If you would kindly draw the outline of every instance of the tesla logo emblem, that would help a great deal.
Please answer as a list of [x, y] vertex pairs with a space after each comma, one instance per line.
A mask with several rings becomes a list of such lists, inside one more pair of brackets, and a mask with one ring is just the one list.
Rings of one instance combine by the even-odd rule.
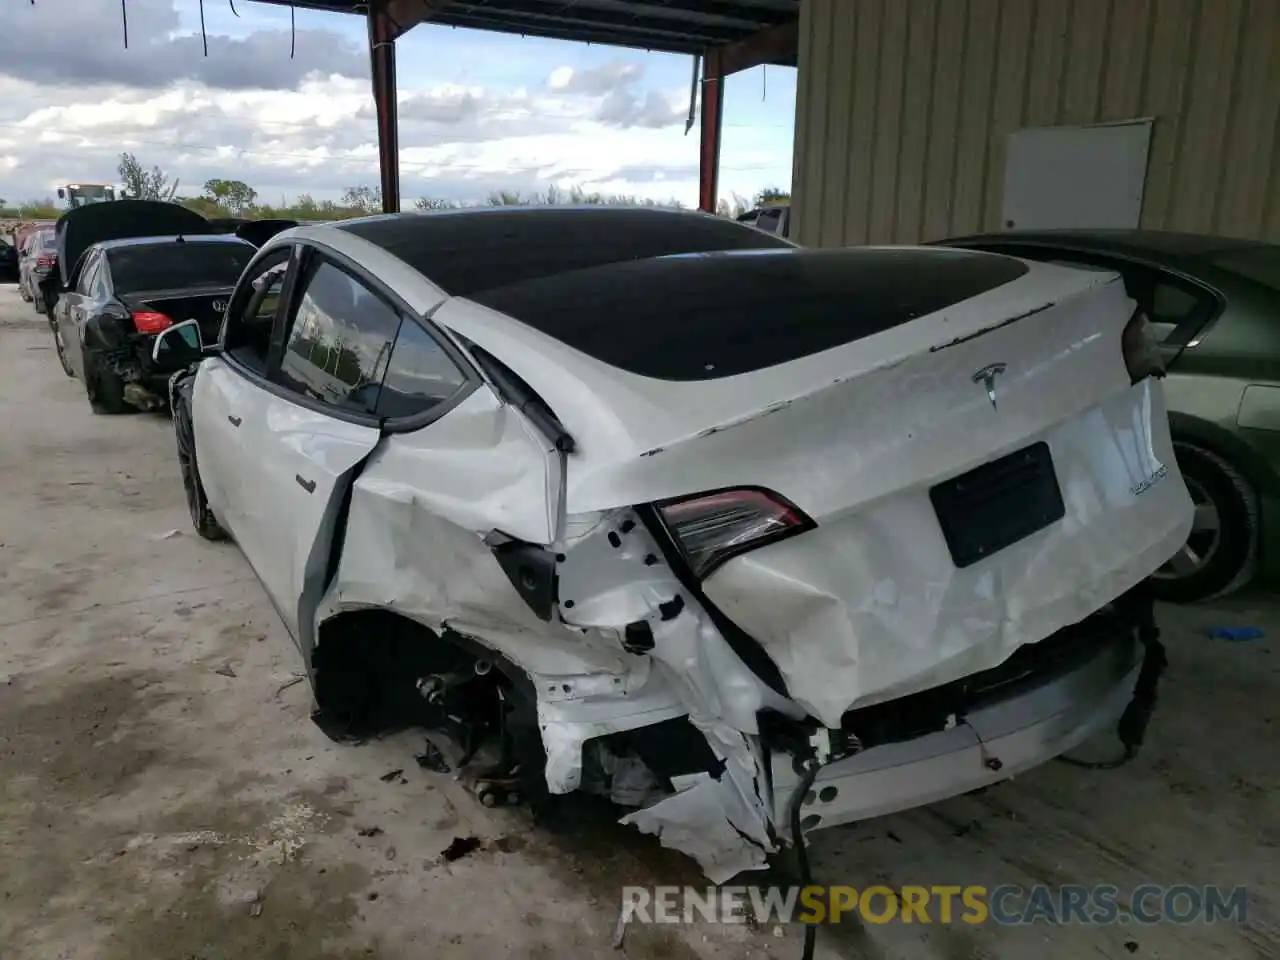
[[1006, 371], [1006, 364], [1001, 362], [989, 365], [976, 372], [972, 377], [973, 382], [985, 388], [989, 400], [994, 410], [997, 408], [996, 391], [995, 386], [997, 377]]
[[215, 300], [212, 304], [212, 309], [219, 314], [224, 313], [228, 305], [226, 300]]

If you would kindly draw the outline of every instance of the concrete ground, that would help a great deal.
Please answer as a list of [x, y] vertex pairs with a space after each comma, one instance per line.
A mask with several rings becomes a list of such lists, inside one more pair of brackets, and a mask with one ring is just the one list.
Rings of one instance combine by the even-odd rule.
[[[689, 861], [589, 810], [554, 832], [530, 824], [518, 811], [486, 811], [446, 777], [416, 767], [417, 739], [408, 735], [358, 747], [335, 747], [308, 720], [309, 692], [296, 678], [300, 659], [235, 546], [204, 543], [189, 532], [169, 421], [155, 416], [94, 417], [80, 385], [61, 374], [43, 321], [6, 286], [0, 288], [0, 954], [6, 959], [182, 960], [236, 958], [720, 958], [800, 956], [799, 931], [765, 926], [630, 927], [623, 952], [610, 947], [622, 884], [703, 883]], [[1121, 771], [1085, 772], [1057, 763], [977, 795], [814, 837], [811, 853], [819, 882], [867, 885], [1140, 883], [1248, 886], [1246, 923], [1081, 926], [864, 925], [850, 921], [820, 932], [818, 956], [894, 960], [1280, 957], [1278, 751], [1280, 603], [1257, 595], [1214, 607], [1161, 611], [1172, 662], [1144, 753]], [[1229, 643], [1206, 638], [1206, 624], [1251, 623], [1269, 631], [1262, 642]], [[450, 862], [440, 855], [457, 836], [483, 840], [476, 851]]]

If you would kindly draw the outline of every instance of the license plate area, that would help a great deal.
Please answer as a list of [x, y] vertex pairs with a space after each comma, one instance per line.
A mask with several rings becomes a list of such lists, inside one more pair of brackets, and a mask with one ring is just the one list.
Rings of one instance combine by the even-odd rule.
[[937, 485], [930, 490], [930, 498], [956, 568], [965, 568], [1021, 540], [1063, 518], [1065, 507], [1047, 442], [1038, 442]]

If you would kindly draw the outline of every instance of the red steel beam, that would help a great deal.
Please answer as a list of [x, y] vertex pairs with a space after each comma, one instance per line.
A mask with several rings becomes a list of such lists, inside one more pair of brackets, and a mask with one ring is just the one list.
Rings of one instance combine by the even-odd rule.
[[716, 213], [720, 148], [723, 122], [723, 75], [720, 50], [709, 50], [704, 55], [701, 94], [699, 174], [699, 209], [709, 213]]
[[798, 57], [798, 19], [765, 29], [745, 39], [720, 48], [721, 75], [725, 77], [762, 65], [773, 64], [795, 64]]
[[369, 4], [367, 17], [371, 63], [371, 73], [379, 142], [380, 187], [383, 211], [389, 213], [400, 212], [398, 132], [398, 109], [396, 91], [395, 37], [397, 33], [396, 21], [388, 14], [388, 5], [382, 0], [375, 0]]

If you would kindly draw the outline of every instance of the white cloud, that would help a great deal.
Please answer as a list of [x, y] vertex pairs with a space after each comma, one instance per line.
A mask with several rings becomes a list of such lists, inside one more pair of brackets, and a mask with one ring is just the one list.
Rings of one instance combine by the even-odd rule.
[[[308, 192], [319, 199], [339, 197], [347, 186], [377, 183], [377, 134], [367, 73], [368, 57], [345, 33], [312, 27], [299, 30], [296, 58], [290, 60], [288, 31], [253, 29], [246, 11], [243, 36], [208, 35], [209, 57], [203, 57], [201, 36], [183, 33], [173, 0], [130, 0], [130, 46], [118, 45], [118, 6], [96, 2], [77, 12], [76, 36], [96, 39], [66, 57], [66, 32], [54, 0], [39, 0], [34, 7], [9, 1], [0, 16], [0, 195], [10, 200], [50, 197], [59, 181], [114, 179], [120, 153], [127, 152], [181, 180], [183, 195], [197, 194], [207, 178], [244, 179], [270, 204]], [[581, 66], [548, 64], [540, 71], [515, 77], [481, 60], [454, 71], [453, 82], [436, 82], [403, 52], [412, 38], [401, 43], [400, 137], [403, 204], [421, 195], [474, 201], [497, 189], [525, 191], [580, 185], [590, 190], [696, 202], [697, 136], [683, 136], [688, 89], [662, 89], [647, 78], [639, 53]], [[739, 131], [732, 167], [752, 182], [777, 181], [790, 153], [790, 140]], [[437, 47], [458, 34], [441, 29], [429, 41]], [[565, 60], [588, 48], [565, 45]]]

